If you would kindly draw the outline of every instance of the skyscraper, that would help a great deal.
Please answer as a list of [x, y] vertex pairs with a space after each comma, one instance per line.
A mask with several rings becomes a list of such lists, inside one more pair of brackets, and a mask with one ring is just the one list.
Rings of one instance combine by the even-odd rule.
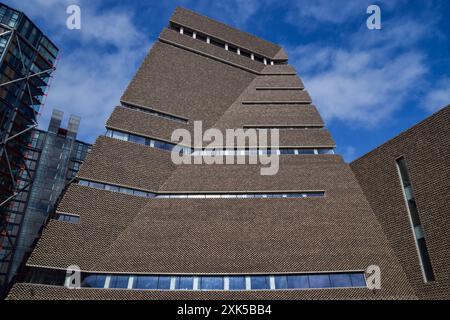
[[5, 284], [7, 271], [17, 239], [17, 233], [22, 217], [19, 209], [28, 196], [32, 180], [27, 163], [28, 145], [31, 140], [32, 131], [37, 125], [37, 116], [45, 95], [51, 74], [54, 69], [58, 50], [51, 42], [24, 14], [0, 3], [0, 288]]
[[[50, 217], [62, 220], [70, 220], [76, 218], [69, 215], [52, 215], [58, 200], [65, 187], [72, 181], [79, 169], [80, 165], [90, 150], [91, 145], [76, 139], [80, 118], [73, 115], [69, 118], [67, 128], [61, 127], [64, 112], [54, 109], [47, 131], [34, 128], [31, 133], [31, 140], [27, 147], [26, 160], [32, 179], [32, 184], [28, 191], [23, 193], [18, 201], [12, 202], [10, 209], [14, 209], [14, 215], [10, 215], [8, 228], [17, 239], [13, 248], [10, 261], [4, 262], [7, 273], [7, 284], [14, 281], [14, 277], [23, 278], [22, 274], [18, 274], [25, 259], [32, 249], [35, 242], [39, 237], [41, 229]], [[20, 220], [12, 219], [21, 216]]]
[[[275, 299], [416, 298], [415, 294], [384, 233], [349, 166], [334, 151], [335, 145], [308, 93], [282, 47], [187, 10], [178, 8], [136, 74], [107, 122], [107, 134], [98, 138], [77, 176], [77, 183], [70, 186], [57, 209], [59, 213], [79, 217], [70, 221], [50, 221], [28, 262], [29, 276], [26, 282], [15, 285], [9, 295], [10, 299], [141, 299], [218, 298], [235, 299], [258, 298]], [[183, 146], [190, 157], [208, 154], [224, 154], [233, 157], [268, 153], [279, 156], [279, 172], [274, 175], [261, 175], [261, 164], [174, 164], [170, 156], [175, 144], [170, 138], [175, 129], [185, 129], [194, 134], [194, 121], [202, 121], [203, 129], [216, 128], [223, 132], [227, 129], [279, 129], [281, 146], [268, 151], [260, 144], [252, 150], [241, 144], [231, 149], [224, 145], [213, 150], [192, 150], [192, 145]], [[73, 279], [66, 277], [66, 268], [81, 269], [81, 290], [69, 290]]]

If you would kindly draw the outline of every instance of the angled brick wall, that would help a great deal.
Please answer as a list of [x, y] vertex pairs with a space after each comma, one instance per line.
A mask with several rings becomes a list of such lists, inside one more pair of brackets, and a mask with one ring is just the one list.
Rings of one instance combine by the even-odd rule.
[[[417, 125], [384, 144], [352, 163], [351, 166], [372, 208], [383, 228], [418, 297], [426, 299], [450, 299], [450, 293], [450, 182], [450, 105]], [[419, 259], [396, 164], [396, 160], [400, 157], [404, 157], [406, 161], [423, 228], [430, 257], [436, 280], [432, 282], [425, 283], [419, 263]]]

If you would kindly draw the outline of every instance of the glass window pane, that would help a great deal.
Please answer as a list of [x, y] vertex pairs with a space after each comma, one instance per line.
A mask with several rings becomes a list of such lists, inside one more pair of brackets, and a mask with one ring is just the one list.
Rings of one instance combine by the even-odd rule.
[[167, 276], [161, 276], [159, 277], [158, 278], [158, 289], [170, 289], [170, 287], [171, 277]]
[[129, 135], [125, 133], [114, 131], [113, 134], [113, 138], [120, 139], [118, 140], [128, 141], [128, 137]]
[[251, 279], [251, 289], [270, 289], [270, 284], [269, 277], [267, 276], [252, 276]]
[[423, 266], [424, 271], [427, 281], [434, 281], [435, 279], [431, 263], [425, 240], [425, 238], [421, 238], [416, 240], [419, 248], [420, 255]]
[[224, 282], [223, 277], [215, 276], [217, 277], [201, 277], [200, 280], [200, 289], [207, 290], [223, 290], [224, 288]]
[[111, 276], [109, 288], [127, 288], [128, 286], [128, 284], [129, 276], [125, 275], [121, 276]]
[[157, 289], [158, 287], [158, 277], [156, 276], [137, 276], [135, 282], [134, 288], [139, 289]]
[[84, 180], [80, 180], [79, 183], [79, 185], [86, 186], [90, 185], [89, 184], [89, 182]]
[[142, 191], [134, 190], [134, 195], [142, 197], [146, 197], [147, 195], [147, 193]]
[[351, 274], [350, 275], [351, 281], [353, 286], [356, 287], [366, 287], [366, 283], [364, 274], [362, 273], [353, 273]]
[[106, 277], [105, 275], [89, 275], [85, 277], [82, 282], [82, 287], [99, 288], [104, 288]]
[[291, 275], [287, 276], [287, 288], [292, 289], [297, 289], [308, 288], [310, 287], [309, 284], [308, 276], [306, 275]]
[[310, 275], [309, 277], [310, 287], [313, 288], [330, 288], [331, 286], [330, 278], [329, 275], [321, 275], [317, 274], [319, 275]]
[[230, 276], [229, 279], [229, 289], [232, 290], [245, 290], [246, 287], [245, 282], [245, 277], [234, 276]]
[[287, 276], [275, 276], [275, 288], [278, 289], [286, 289], [287, 287]]
[[176, 289], [185, 290], [192, 290], [193, 288], [193, 277], [177, 277], [176, 285]]
[[312, 149], [299, 149], [298, 152], [300, 154], [307, 155], [314, 154], [314, 150]]
[[138, 136], [134, 135], [130, 135], [129, 137], [129, 141], [136, 143], [145, 145], [145, 138], [143, 137]]
[[332, 274], [330, 275], [331, 285], [333, 287], [351, 287], [352, 285], [351, 283], [350, 274]]
[[89, 185], [90, 187], [100, 189], [104, 189], [105, 187], [105, 185], [100, 183], [92, 182], [90, 182]]

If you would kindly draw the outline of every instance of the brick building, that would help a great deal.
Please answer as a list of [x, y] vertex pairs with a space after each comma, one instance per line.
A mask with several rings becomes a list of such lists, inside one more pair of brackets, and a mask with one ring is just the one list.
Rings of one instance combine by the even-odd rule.
[[449, 234], [450, 222], [450, 108], [449, 105], [422, 122], [353, 162], [351, 166], [370, 204], [406, 274], [419, 299], [450, 299], [450, 238]]
[[[98, 138], [77, 176], [78, 182], [70, 186], [56, 211], [80, 218], [72, 221], [51, 220], [27, 263], [30, 275], [26, 282], [15, 284], [9, 295], [9, 299], [247, 299], [415, 299], [417, 295], [349, 165], [334, 150], [335, 145], [308, 93], [281, 47], [187, 10], [178, 7], [123, 95], [120, 106], [115, 108], [106, 124], [107, 134]], [[272, 176], [260, 175], [260, 164], [232, 165], [174, 165], [170, 156], [174, 146], [170, 136], [175, 129], [184, 128], [191, 132], [196, 120], [202, 120], [204, 129], [274, 128], [280, 131], [280, 147], [273, 151], [279, 155], [279, 173]], [[366, 282], [366, 269], [374, 265], [379, 266], [382, 274], [381, 290], [371, 291]], [[70, 290], [65, 270], [74, 264], [82, 270], [81, 290]], [[247, 154], [254, 151], [237, 147], [228, 155]], [[255, 152], [268, 152], [259, 144]], [[208, 150], [195, 150], [200, 155]], [[193, 146], [184, 146], [190, 153]]]

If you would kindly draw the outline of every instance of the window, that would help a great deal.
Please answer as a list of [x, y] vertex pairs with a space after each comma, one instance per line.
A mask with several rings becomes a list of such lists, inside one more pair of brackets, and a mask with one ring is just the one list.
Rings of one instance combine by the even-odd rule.
[[298, 154], [304, 155], [308, 155], [315, 154], [315, 153], [314, 149], [298, 149]]
[[414, 236], [419, 257], [419, 261], [425, 282], [435, 281], [434, 274], [425, 239], [423, 228], [415, 199], [412, 185], [407, 168], [406, 160], [402, 157], [397, 160], [397, 167], [400, 179], [403, 189], [404, 200], [405, 200], [408, 213]]
[[257, 61], [261, 63], [264, 63], [264, 58], [260, 56], [256, 55], [254, 57], [255, 61]]
[[167, 276], [159, 276], [158, 279], [158, 289], [170, 289], [170, 287], [171, 277]]
[[352, 273], [350, 274], [351, 282], [353, 287], [366, 287], [367, 284], [366, 283], [364, 273]]
[[[145, 290], [297, 290], [306, 289], [337, 288], [366, 287], [364, 272], [340, 272], [324, 274], [293, 274], [271, 275], [232, 275], [228, 276], [224, 275], [206, 275], [195, 278], [192, 276], [146, 275], [120, 275], [90, 274], [82, 273], [82, 287], [99, 288], [114, 288], [127, 289], [130, 284], [132, 289]], [[31, 268], [27, 281], [31, 283], [58, 285], [63, 286], [66, 275], [65, 271], [39, 268]], [[270, 282], [273, 277], [274, 282]]]
[[89, 182], [89, 187], [95, 188], [98, 189], [104, 189], [105, 187], [105, 185], [101, 183], [94, 182], [90, 181], [92, 182]]
[[28, 274], [27, 273], [26, 282], [34, 283], [60, 286], [64, 284], [66, 273], [64, 270], [58, 270], [38, 268], [32, 268]]
[[122, 193], [142, 197], [164, 199], [216, 199], [220, 198], [233, 199], [262, 198], [296, 198], [317, 197], [321, 197], [325, 196], [325, 192], [321, 191], [313, 192], [314, 191], [299, 193], [294, 192], [284, 193], [275, 193], [267, 194], [263, 193], [235, 194], [230, 193], [224, 194], [157, 194], [149, 192], [122, 187], [94, 182], [90, 182], [85, 180], [79, 180], [79, 185], [88, 186], [93, 188]]
[[193, 37], [193, 31], [188, 29], [184, 28], [183, 33], [184, 34], [188, 36]]
[[330, 276], [327, 274], [318, 274], [316, 275], [310, 275], [309, 278], [309, 283], [311, 288], [329, 288], [331, 287]]
[[82, 281], [82, 287], [99, 288], [104, 288], [106, 277], [106, 275], [86, 275]]
[[331, 286], [334, 287], [351, 287], [352, 285], [350, 274], [331, 274], [330, 276]]
[[245, 290], [246, 288], [246, 284], [245, 277], [241, 276], [230, 276], [229, 279], [229, 290]]
[[[188, 119], [183, 118], [176, 116], [168, 114], [153, 110], [149, 108], [137, 106], [138, 105], [133, 105], [129, 103], [125, 103], [123, 102], [121, 107], [125, 108], [142, 112], [158, 117], [174, 121], [182, 123], [188, 123]], [[205, 40], [206, 42], [206, 37]]]
[[207, 36], [199, 33], [196, 34], [196, 39], [201, 40], [199, 41], [207, 42]]
[[306, 288], [310, 288], [309, 282], [308, 275], [294, 275], [292, 276], [288, 276], [287, 281], [287, 288], [291, 289]]
[[270, 289], [270, 277], [268, 276], [251, 276], [251, 288], [252, 290], [263, 289]]
[[223, 290], [224, 288], [224, 278], [220, 276], [217, 276], [213, 277], [201, 277], [200, 280], [200, 284], [199, 288], [203, 290]]
[[132, 142], [145, 145], [146, 141], [147, 140], [143, 137], [134, 135], [130, 135], [129, 140], [131, 142]]
[[275, 276], [275, 288], [278, 289], [286, 289], [287, 287], [287, 276], [283, 276], [285, 275], [281, 276]]
[[119, 192], [120, 190], [120, 188], [116, 186], [109, 185], [105, 185], [105, 190], [111, 191], [114, 192]]
[[75, 224], [79, 223], [80, 217], [75, 215], [61, 214], [60, 213], [57, 219], [58, 221], [62, 221], [71, 223]]
[[188, 277], [182, 276], [176, 278], [176, 283], [175, 288], [181, 290], [192, 290], [193, 288], [193, 282], [194, 278], [192, 277]]
[[211, 44], [218, 47], [225, 49], [225, 43], [222, 42], [218, 40], [212, 38], [211, 40], [210, 38], [210, 44]]
[[158, 277], [156, 276], [137, 276], [135, 281], [134, 288], [139, 289], [158, 289]]
[[238, 50], [238, 48], [234, 46], [230, 45], [228, 45], [228, 50], [237, 54]]
[[128, 286], [129, 276], [125, 275], [115, 275], [113, 276], [112, 277], [111, 275], [109, 288], [127, 288]]
[[240, 51], [240, 55], [245, 56], [243, 57], [251, 58], [251, 53], [247, 51], [241, 49]]
[[116, 131], [112, 131], [112, 137], [119, 140], [128, 141], [128, 134]]

